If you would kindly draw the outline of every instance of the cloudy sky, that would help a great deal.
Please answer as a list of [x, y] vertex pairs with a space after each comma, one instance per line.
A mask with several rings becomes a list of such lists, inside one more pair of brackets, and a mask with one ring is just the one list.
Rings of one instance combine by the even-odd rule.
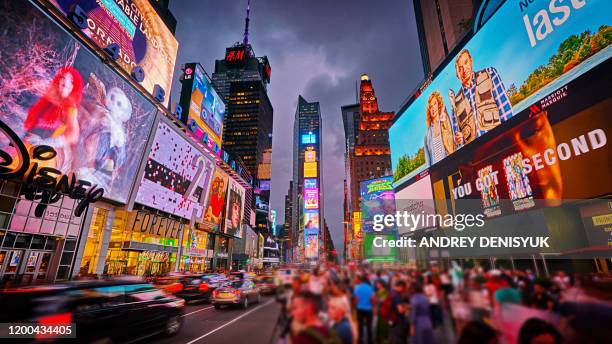
[[[344, 137], [340, 106], [356, 103], [356, 82], [362, 73], [370, 74], [382, 111], [396, 111], [423, 76], [412, 4], [412, 0], [251, 0], [250, 40], [257, 56], [267, 55], [272, 68], [272, 76], [268, 91], [274, 110], [273, 146], [272, 207], [278, 211], [278, 223], [284, 222], [284, 198], [291, 175], [292, 145], [291, 135], [298, 95], [302, 95], [308, 102], [320, 101], [323, 121], [323, 177], [325, 216], [338, 252], [342, 252], [342, 221]], [[180, 43], [175, 76], [178, 80], [181, 64], [188, 62], [200, 62], [210, 75], [214, 70], [214, 60], [223, 58], [226, 47], [242, 39], [246, 0], [171, 0], [170, 7], [178, 22], [176, 36]], [[179, 83], [175, 82], [172, 93], [174, 99], [178, 99]]]

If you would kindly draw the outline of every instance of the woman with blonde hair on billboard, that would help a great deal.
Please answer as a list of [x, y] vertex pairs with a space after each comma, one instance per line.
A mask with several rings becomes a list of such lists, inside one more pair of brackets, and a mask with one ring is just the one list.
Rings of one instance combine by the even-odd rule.
[[428, 166], [437, 162], [454, 152], [456, 148], [455, 143], [454, 131], [447, 112], [441, 95], [438, 91], [434, 91], [428, 98], [426, 108], [426, 114], [427, 132], [425, 138], [425, 157]]

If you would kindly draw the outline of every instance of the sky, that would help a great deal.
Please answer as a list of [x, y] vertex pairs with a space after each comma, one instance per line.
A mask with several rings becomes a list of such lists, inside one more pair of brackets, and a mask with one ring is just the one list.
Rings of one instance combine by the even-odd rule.
[[[423, 78], [422, 65], [416, 30], [412, 0], [252, 0], [249, 39], [257, 56], [268, 56], [272, 70], [268, 94], [274, 109], [272, 182], [271, 187], [271, 207], [277, 210], [277, 223], [284, 223], [284, 198], [292, 172], [292, 127], [299, 94], [309, 102], [320, 101], [323, 123], [323, 154], [322, 169], [325, 215], [337, 251], [342, 253], [343, 235], [343, 218], [344, 134], [340, 106], [356, 103], [356, 83], [362, 73], [367, 73], [372, 81], [382, 111], [396, 111]], [[189, 62], [200, 62], [211, 76], [214, 71], [214, 60], [224, 58], [225, 48], [242, 39], [246, 0], [171, 0], [170, 9], [177, 19], [176, 39], [180, 42], [171, 97], [178, 100], [180, 65]]]

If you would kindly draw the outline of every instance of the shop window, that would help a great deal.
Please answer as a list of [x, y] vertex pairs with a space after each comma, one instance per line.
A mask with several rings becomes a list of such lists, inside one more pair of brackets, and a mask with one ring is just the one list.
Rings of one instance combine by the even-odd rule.
[[67, 280], [69, 276], [69, 272], [70, 268], [69, 266], [60, 266], [58, 269], [58, 271], [56, 277], [57, 280]]
[[57, 239], [53, 238], [48, 238], [48, 239], [45, 245], [45, 250], [50, 250], [55, 251], [55, 250], [57, 246]]
[[44, 244], [45, 246], [46, 238], [43, 236], [35, 235], [32, 237], [31, 246], [30, 244], [31, 249], [44, 249]]
[[29, 247], [31, 240], [31, 235], [18, 235], [14, 245], [15, 248], [29, 248]]
[[93, 212], [92, 222], [88, 232], [82, 260], [80, 268], [80, 274], [95, 274], [99, 258], [101, 254], [101, 248], [103, 236], [106, 226], [107, 217], [108, 211], [104, 209], [94, 208]]
[[73, 252], [63, 252], [62, 257], [61, 255], [60, 265], [70, 265], [71, 261], [73, 257]]
[[3, 247], [13, 247], [14, 244], [17, 236], [15, 233], [7, 232], [5, 236], [5, 239], [3, 243]]

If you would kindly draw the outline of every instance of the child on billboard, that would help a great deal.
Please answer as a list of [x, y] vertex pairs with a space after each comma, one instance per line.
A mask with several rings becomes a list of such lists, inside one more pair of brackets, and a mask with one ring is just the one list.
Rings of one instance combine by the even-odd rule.
[[461, 83], [461, 87], [456, 93], [449, 89], [449, 96], [453, 112], [452, 120], [454, 128], [457, 128], [456, 139], [458, 147], [470, 142], [513, 116], [512, 107], [501, 79], [496, 69], [491, 67], [475, 72], [473, 68], [473, 60], [468, 50], [464, 49], [458, 54], [455, 65], [457, 77]]

